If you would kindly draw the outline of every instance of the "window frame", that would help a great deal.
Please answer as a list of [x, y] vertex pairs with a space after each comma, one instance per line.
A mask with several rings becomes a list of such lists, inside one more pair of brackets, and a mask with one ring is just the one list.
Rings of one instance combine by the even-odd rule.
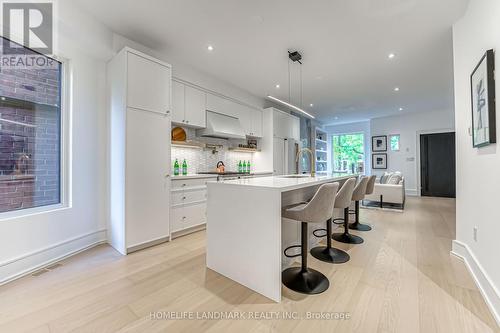
[[330, 157], [330, 161], [332, 166], [331, 168], [334, 173], [335, 171], [335, 159], [334, 148], [333, 137], [337, 136], [354, 135], [358, 135], [356, 134], [362, 135], [363, 139], [363, 157], [364, 167], [366, 171], [367, 163], [366, 159], [368, 155], [368, 154], [366, 150], [366, 140], [367, 136], [365, 132], [366, 131], [354, 131], [352, 132], [330, 133], [328, 133], [329, 138], [328, 139], [329, 145], [331, 145], [329, 151], [331, 152]]
[[47, 205], [4, 212], [0, 212], [0, 222], [7, 220], [61, 210], [70, 208], [72, 207], [71, 192], [71, 148], [72, 142], [71, 137], [72, 101], [72, 67], [69, 59], [53, 56], [51, 58], [61, 63], [61, 81], [60, 129], [61, 129], [60, 136], [60, 202], [55, 204]]
[[[389, 137], [389, 148], [391, 152], [397, 152], [401, 151], [401, 135], [399, 134], [390, 134]], [[392, 148], [392, 138], [394, 137], [398, 137], [398, 148], [397, 150]]]

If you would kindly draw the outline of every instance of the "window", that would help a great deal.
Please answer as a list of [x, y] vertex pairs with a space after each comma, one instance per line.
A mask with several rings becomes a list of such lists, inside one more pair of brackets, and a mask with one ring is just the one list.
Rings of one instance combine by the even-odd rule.
[[390, 147], [391, 151], [399, 151], [400, 149], [400, 136], [399, 134], [397, 135], [390, 135]]
[[[27, 48], [22, 48], [22, 54], [45, 59], [51, 66], [23, 67], [6, 67], [0, 68], [0, 213], [50, 205], [61, 203], [61, 118], [62, 64], [51, 58], [39, 54]], [[0, 50], [0, 54], [4, 56], [4, 52]]]
[[364, 167], [364, 161], [365, 157], [364, 152], [364, 133], [354, 133], [352, 134], [332, 135], [333, 159], [333, 164], [334, 172], [338, 172], [345, 173], [358, 170], [359, 171], [363, 171]]

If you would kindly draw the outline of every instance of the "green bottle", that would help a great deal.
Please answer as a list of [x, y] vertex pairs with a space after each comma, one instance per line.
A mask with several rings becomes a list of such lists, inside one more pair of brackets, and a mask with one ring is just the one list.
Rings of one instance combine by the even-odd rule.
[[242, 168], [241, 172], [246, 173], [247, 171], [247, 166], [246, 161], [243, 161]]
[[238, 164], [238, 172], [240, 172], [241, 174], [242, 170], [242, 161], [240, 160]]
[[249, 173], [250, 175], [251, 171], [251, 166], [250, 161], [248, 161], [247, 166], [247, 173]]
[[175, 159], [174, 166], [174, 176], [180, 175], [179, 174], [179, 164], [178, 159]]
[[184, 158], [182, 165], [182, 175], [187, 175], [188, 173], [188, 166], [186, 161]]

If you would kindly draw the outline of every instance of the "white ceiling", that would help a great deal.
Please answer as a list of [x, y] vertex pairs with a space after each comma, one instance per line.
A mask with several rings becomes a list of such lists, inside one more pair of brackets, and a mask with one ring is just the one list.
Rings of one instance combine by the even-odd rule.
[[[400, 113], [399, 108], [404, 108], [404, 112], [432, 111], [453, 108], [452, 25], [465, 11], [468, 0], [251, 0], [76, 0], [83, 7], [116, 32], [156, 50], [164, 52], [193, 67], [246, 90], [257, 96], [264, 97], [270, 94], [284, 99], [288, 99], [287, 49], [297, 49], [303, 54], [303, 107], [325, 123], [342, 123]], [[292, 65], [292, 102], [299, 104], [298, 69]], [[387, 59], [390, 52], [397, 54], [393, 60]], [[209, 44], [214, 46], [214, 52], [206, 50]], [[396, 86], [400, 88], [399, 92], [393, 91]], [[274, 88], [279, 82], [281, 89]]]

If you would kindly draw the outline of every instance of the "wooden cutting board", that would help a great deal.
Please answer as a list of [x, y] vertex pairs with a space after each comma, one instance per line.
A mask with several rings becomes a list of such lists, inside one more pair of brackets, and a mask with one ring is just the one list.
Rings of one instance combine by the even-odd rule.
[[186, 141], [186, 133], [184, 129], [180, 127], [174, 127], [171, 131], [171, 137], [172, 141]]

